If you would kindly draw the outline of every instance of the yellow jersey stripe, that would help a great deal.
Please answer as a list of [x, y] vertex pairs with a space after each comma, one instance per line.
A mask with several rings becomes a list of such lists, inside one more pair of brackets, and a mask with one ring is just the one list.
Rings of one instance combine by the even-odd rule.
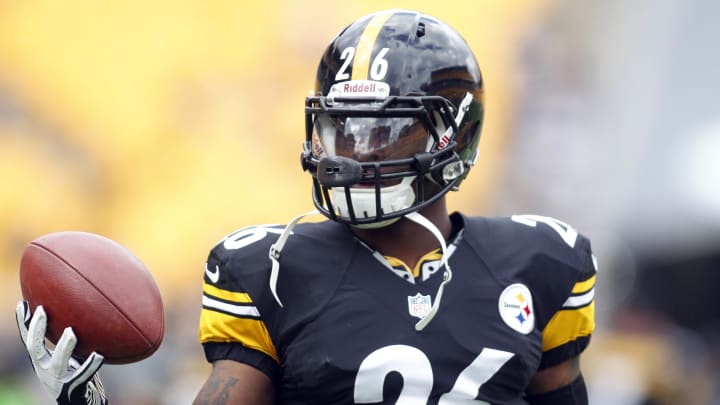
[[594, 330], [595, 326], [594, 311], [594, 301], [588, 305], [580, 308], [569, 310], [561, 310], [556, 313], [546, 326], [542, 333], [543, 337], [542, 351], [547, 351], [558, 347], [582, 337], [590, 336]]
[[268, 331], [263, 321], [257, 319], [245, 318], [239, 318], [226, 314], [203, 308], [201, 311], [199, 326], [199, 339], [201, 343], [214, 342], [237, 342], [246, 347], [254, 349], [264, 353], [271, 357], [279, 363], [279, 358]]
[[206, 283], [203, 283], [203, 293], [221, 299], [233, 302], [242, 303], [252, 303], [250, 296], [246, 293], [235, 292], [221, 289]]
[[595, 284], [596, 279], [596, 275], [593, 275], [592, 277], [584, 281], [576, 283], [573, 288], [572, 291], [573, 294], [578, 294], [586, 292], [593, 288]]
[[368, 24], [365, 28], [357, 44], [354, 59], [351, 80], [367, 80], [370, 64], [372, 51], [378, 35], [380, 31], [386, 22], [395, 12], [391, 10], [381, 12], [372, 17]]

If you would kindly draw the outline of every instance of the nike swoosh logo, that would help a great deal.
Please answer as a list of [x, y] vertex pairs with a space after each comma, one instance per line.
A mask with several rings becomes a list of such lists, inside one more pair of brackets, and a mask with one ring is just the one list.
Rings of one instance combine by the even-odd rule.
[[212, 272], [208, 269], [206, 262], [205, 267], [205, 273], [212, 283], [216, 283], [219, 279], [219, 266], [215, 265], [215, 270], [216, 271]]

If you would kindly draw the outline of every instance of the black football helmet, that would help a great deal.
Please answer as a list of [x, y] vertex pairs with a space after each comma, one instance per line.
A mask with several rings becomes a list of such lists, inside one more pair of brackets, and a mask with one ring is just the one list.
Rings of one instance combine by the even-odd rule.
[[386, 10], [363, 17], [348, 26], [334, 38], [323, 55], [318, 68], [314, 94], [305, 100], [306, 137], [301, 158], [302, 166], [313, 177], [313, 200], [317, 209], [332, 220], [368, 228], [386, 226], [404, 215], [429, 205], [451, 190], [456, 190], [475, 162], [484, 113], [482, 77], [476, 59], [464, 39], [450, 26], [430, 16], [413, 11]]

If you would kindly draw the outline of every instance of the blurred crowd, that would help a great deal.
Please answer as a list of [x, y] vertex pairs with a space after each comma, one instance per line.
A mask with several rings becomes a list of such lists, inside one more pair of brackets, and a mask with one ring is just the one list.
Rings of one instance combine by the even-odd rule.
[[[157, 280], [166, 305], [166, 338], [156, 355], [135, 365], [105, 366], [100, 371], [113, 404], [165, 405], [190, 403], [209, 371], [197, 339], [202, 269], [209, 248], [226, 233], [255, 223], [282, 223], [311, 208], [309, 179], [300, 169], [298, 159], [304, 134], [303, 101], [314, 83], [314, 72], [324, 47], [341, 27], [363, 14], [389, 6], [380, 0], [347, 3], [279, 0], [255, 2], [169, 0], [96, 2], [88, 0], [0, 2], [0, 301], [0, 405], [49, 403], [19, 342], [12, 313], [19, 297], [18, 266], [23, 247], [31, 240], [49, 232], [72, 229], [99, 233], [121, 242], [143, 260]], [[475, 51], [486, 80], [487, 112], [478, 164], [458, 195], [450, 195], [451, 208], [475, 215], [541, 214], [563, 219], [591, 237], [600, 263], [596, 301], [598, 327], [583, 364], [593, 405], [720, 404], [720, 308], [713, 297], [720, 278], [720, 109], [715, 99], [720, 89], [720, 54], [714, 51], [720, 5], [712, 0], [640, 0], [596, 2], [549, 0], [442, 1], [396, 1], [393, 7], [419, 9], [456, 26]]]

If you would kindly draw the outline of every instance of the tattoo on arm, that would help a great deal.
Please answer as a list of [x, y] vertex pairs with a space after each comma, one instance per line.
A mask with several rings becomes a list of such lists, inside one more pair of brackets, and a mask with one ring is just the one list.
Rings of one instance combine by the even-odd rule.
[[233, 377], [229, 377], [222, 381], [218, 381], [216, 385], [213, 390], [214, 394], [212, 398], [213, 405], [225, 405], [229, 404], [229, 398], [230, 394], [229, 392], [234, 386], [238, 384], [238, 379]]
[[237, 385], [239, 381], [237, 378], [230, 376], [229, 377], [211, 378], [208, 380], [202, 389], [201, 395], [204, 399], [202, 403], [214, 405], [230, 405], [230, 393], [233, 387]]
[[274, 397], [272, 383], [264, 373], [250, 366], [230, 361], [219, 361], [213, 364], [213, 370], [195, 399], [194, 405], [271, 405]]

